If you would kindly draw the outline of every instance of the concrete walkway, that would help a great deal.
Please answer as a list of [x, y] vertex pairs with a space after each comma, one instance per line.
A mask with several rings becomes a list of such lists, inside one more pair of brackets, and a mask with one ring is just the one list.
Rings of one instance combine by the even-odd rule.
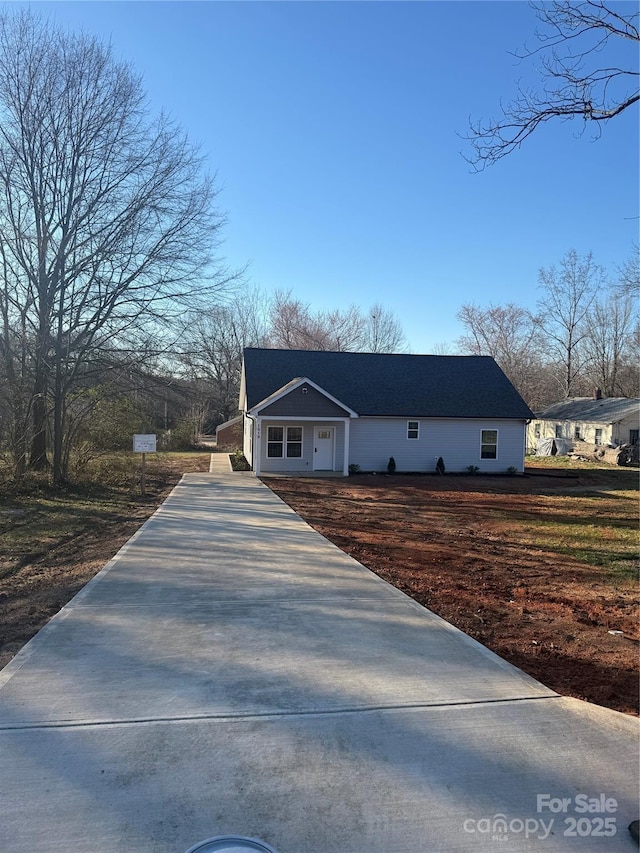
[[389, 586], [317, 534], [251, 474], [229, 474], [225, 456], [214, 457], [211, 474], [187, 475], [157, 512], [92, 582], [0, 673], [0, 852], [64, 851], [68, 853], [181, 853], [203, 838], [234, 833], [263, 839], [282, 853], [429, 853], [433, 851], [633, 851], [626, 825], [638, 816], [637, 720], [553, 693]]

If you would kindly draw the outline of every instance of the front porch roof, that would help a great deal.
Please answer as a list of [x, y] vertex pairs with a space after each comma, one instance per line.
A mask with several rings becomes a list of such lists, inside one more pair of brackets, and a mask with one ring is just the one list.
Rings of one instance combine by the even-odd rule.
[[[303, 385], [309, 385], [329, 400], [346, 411], [349, 417], [354, 418], [359, 417], [358, 413], [353, 410], [310, 379], [306, 377], [299, 377], [293, 379], [261, 401], [249, 410], [248, 414], [255, 417], [259, 415], [261, 411]], [[331, 418], [335, 420], [339, 418]]]

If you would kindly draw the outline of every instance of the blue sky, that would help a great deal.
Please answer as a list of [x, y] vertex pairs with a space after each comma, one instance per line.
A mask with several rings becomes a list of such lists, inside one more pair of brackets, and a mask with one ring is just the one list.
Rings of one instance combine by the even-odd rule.
[[[638, 232], [638, 112], [630, 111], [609, 124], [598, 141], [576, 121], [543, 128], [522, 149], [481, 174], [473, 174], [459, 152], [470, 151], [462, 138], [470, 118], [497, 116], [500, 101], [514, 95], [516, 80], [535, 80], [531, 64], [519, 65], [509, 53], [532, 41], [537, 18], [526, 2], [268, 2], [123, 2], [34, 3], [30, 5], [60, 22], [112, 40], [116, 55], [129, 60], [143, 79], [153, 110], [167, 110], [201, 146], [220, 188], [219, 205], [229, 216], [221, 251], [233, 267], [250, 262], [249, 280], [263, 290], [285, 289], [317, 309], [381, 303], [395, 311], [415, 352], [430, 352], [463, 333], [455, 315], [462, 303], [536, 305], [538, 268], [558, 263], [568, 249], [589, 252], [611, 272], [629, 257]], [[632, 45], [621, 62], [638, 62]]]

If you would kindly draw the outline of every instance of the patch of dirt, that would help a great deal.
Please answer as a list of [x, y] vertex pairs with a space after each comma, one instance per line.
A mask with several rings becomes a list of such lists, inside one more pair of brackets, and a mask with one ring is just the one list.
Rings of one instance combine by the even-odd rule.
[[[540, 545], [533, 546], [526, 526], [539, 518], [575, 521], [573, 502], [579, 491], [597, 494], [605, 517], [619, 499], [601, 494], [610, 486], [606, 472], [589, 471], [583, 476], [539, 472], [539, 476], [511, 477], [353, 476], [343, 480], [265, 478], [265, 483], [319, 532], [378, 575], [558, 693], [587, 700], [625, 713], [638, 714], [638, 659], [639, 627], [636, 582], [612, 577], [611, 573]], [[633, 520], [616, 518], [618, 524], [633, 525]], [[609, 630], [623, 631], [623, 635], [610, 635]]]
[[184, 461], [165, 461], [161, 470], [151, 472], [147, 485], [147, 496], [144, 501], [140, 497], [122, 501], [122, 510], [98, 521], [93, 516], [87, 519], [85, 527], [75, 535], [64, 537], [30, 559], [22, 560], [16, 570], [0, 580], [0, 669], [5, 666], [27, 641], [33, 636], [108, 562], [164, 500], [185, 471], [208, 471], [210, 455], [194, 455], [187, 468]]

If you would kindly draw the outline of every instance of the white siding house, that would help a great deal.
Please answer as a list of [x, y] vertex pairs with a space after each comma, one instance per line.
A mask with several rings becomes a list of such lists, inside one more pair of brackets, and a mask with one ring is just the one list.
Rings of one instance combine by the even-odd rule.
[[[360, 418], [352, 423], [350, 462], [358, 465], [362, 471], [385, 471], [390, 456], [394, 458], [397, 472], [418, 471], [434, 471], [438, 458], [442, 457], [446, 471], [464, 471], [473, 465], [487, 472], [505, 472], [511, 468], [522, 472], [525, 452], [523, 422], [492, 419], [455, 419], [437, 418], [410, 420], [385, 418]], [[407, 437], [409, 423], [419, 423], [418, 436], [414, 440]]]
[[527, 447], [529, 452], [534, 452], [538, 440], [542, 438], [563, 438], [571, 442], [577, 440], [592, 444], [618, 446], [625, 444], [638, 444], [640, 423], [640, 398], [604, 398], [597, 394], [592, 398], [570, 398], [554, 404], [538, 414], [529, 424], [527, 432]]
[[398, 472], [434, 472], [437, 459], [442, 456], [447, 471], [456, 473], [472, 467], [484, 472], [524, 471], [526, 423], [533, 415], [493, 359], [480, 356], [431, 356], [246, 349], [244, 356], [239, 406], [244, 418], [244, 454], [257, 475], [268, 473], [309, 474], [322, 471], [347, 476], [351, 465], [362, 471], [386, 471], [391, 456]]

